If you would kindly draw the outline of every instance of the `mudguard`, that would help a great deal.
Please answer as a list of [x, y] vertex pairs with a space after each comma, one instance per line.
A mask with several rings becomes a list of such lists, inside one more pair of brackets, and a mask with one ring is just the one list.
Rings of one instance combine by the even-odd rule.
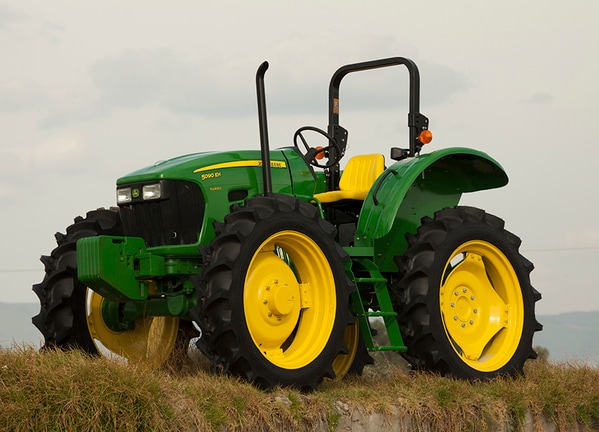
[[508, 183], [507, 175], [499, 163], [483, 152], [467, 148], [447, 148], [399, 161], [388, 167], [375, 183], [365, 199], [356, 230], [354, 247], [374, 248], [375, 263], [383, 271], [398, 271], [393, 257], [403, 255], [407, 248], [406, 233], [415, 233], [424, 216], [431, 216], [439, 209], [456, 206], [464, 193], [501, 187]]

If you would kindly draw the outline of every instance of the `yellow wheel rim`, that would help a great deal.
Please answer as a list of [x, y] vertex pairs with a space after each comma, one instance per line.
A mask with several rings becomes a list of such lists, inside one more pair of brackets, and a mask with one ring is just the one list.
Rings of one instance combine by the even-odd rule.
[[521, 288], [516, 274], [508, 258], [493, 244], [480, 240], [474, 240], [463, 244], [455, 250], [445, 267], [444, 277], [440, 291], [440, 309], [445, 331], [458, 355], [467, 365], [481, 372], [491, 372], [500, 369], [512, 358], [519, 344], [524, 322], [524, 308]]
[[177, 336], [179, 323], [179, 317], [149, 317], [136, 321], [134, 330], [129, 330], [117, 332], [107, 327], [102, 317], [102, 304], [105, 298], [88, 288], [87, 297], [87, 309], [86, 314], [88, 329], [98, 351], [109, 357], [113, 356], [126, 358], [130, 362], [152, 368], [157, 368], [164, 364], [173, 350]]
[[346, 327], [344, 335], [344, 343], [348, 350], [347, 354], [339, 354], [335, 359], [333, 363], [333, 369], [337, 377], [342, 377], [348, 373], [355, 359], [360, 338], [360, 331], [358, 323], [355, 323]]
[[281, 231], [271, 236], [262, 243], [256, 251], [251, 261], [246, 275], [243, 295], [245, 320], [253, 342], [260, 351], [272, 364], [285, 369], [298, 369], [309, 364], [319, 356], [326, 346], [334, 326], [336, 314], [336, 294], [334, 277], [325, 255], [317, 244], [307, 235], [294, 231]]

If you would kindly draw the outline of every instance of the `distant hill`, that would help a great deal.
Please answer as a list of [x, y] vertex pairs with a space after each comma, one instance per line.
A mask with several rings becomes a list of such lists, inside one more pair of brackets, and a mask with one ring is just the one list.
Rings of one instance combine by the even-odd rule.
[[555, 315], [538, 316], [538, 320], [543, 324], [543, 331], [535, 333], [534, 345], [549, 349], [549, 360], [561, 362], [566, 361], [583, 362], [592, 365], [599, 366], [599, 326], [599, 310], [590, 312], [572, 312]]
[[[576, 362], [583, 362], [593, 365], [599, 366], [599, 311], [591, 312], [574, 312], [555, 315], [542, 315], [537, 318], [543, 324], [544, 330], [535, 334], [533, 345], [545, 348], [549, 351], [549, 360], [555, 362], [571, 361]], [[24, 343], [39, 347], [43, 343], [41, 333], [32, 325], [31, 318], [39, 313], [39, 305], [32, 303], [20, 303], [14, 304], [0, 303], [0, 347], [8, 348], [14, 343], [19, 344]]]

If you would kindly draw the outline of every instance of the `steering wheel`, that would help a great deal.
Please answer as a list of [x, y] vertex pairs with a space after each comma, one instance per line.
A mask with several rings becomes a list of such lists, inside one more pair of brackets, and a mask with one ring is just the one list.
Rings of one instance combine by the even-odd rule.
[[[341, 148], [335, 138], [323, 130], [312, 126], [303, 126], [296, 131], [293, 138], [295, 148], [304, 159], [306, 162], [315, 167], [327, 169], [335, 165], [339, 162], [343, 155]], [[303, 134], [306, 131], [313, 131], [325, 137], [330, 144], [328, 146], [315, 148], [309, 146]], [[335, 150], [333, 159], [329, 158], [328, 163], [319, 163], [317, 159], [322, 159], [327, 152], [330, 156], [329, 150], [333, 148]], [[300, 139], [306, 152], [304, 152], [298, 144], [298, 138]], [[323, 156], [316, 157], [321, 154]]]

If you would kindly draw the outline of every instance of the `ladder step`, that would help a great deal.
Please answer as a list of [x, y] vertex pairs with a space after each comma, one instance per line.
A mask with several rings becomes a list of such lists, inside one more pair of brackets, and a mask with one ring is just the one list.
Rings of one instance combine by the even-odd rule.
[[369, 312], [365, 312], [365, 316], [370, 317], [396, 317], [398, 313], [394, 312], [376, 311], [371, 311]]
[[391, 351], [400, 352], [404, 352], [408, 349], [403, 345], [399, 346], [376, 346], [376, 344], [373, 348], [373, 351]]
[[364, 277], [360, 277], [362, 278], [355, 278], [355, 282], [360, 283], [386, 283], [388, 279], [381, 277], [374, 277], [370, 278]]
[[[352, 274], [357, 289], [352, 294], [352, 311], [358, 319], [361, 333], [368, 351], [388, 351], [403, 352], [407, 350], [403, 342], [397, 319], [397, 312], [394, 310], [392, 301], [389, 294], [387, 284], [388, 280], [384, 278], [375, 264], [370, 259], [364, 258], [356, 260], [361, 265], [359, 276]], [[368, 318], [372, 317], [382, 317], [385, 325], [389, 345], [378, 345], [374, 339]], [[377, 310], [371, 311], [366, 310], [370, 305]]]

